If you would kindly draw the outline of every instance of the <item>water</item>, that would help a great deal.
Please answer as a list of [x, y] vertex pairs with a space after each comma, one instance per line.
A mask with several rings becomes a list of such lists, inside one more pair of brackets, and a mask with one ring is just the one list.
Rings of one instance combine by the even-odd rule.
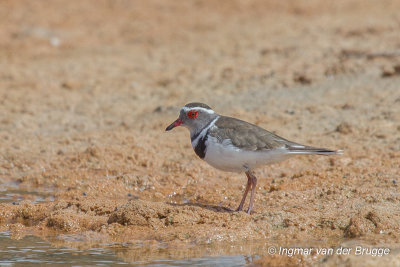
[[20, 201], [25, 200], [29, 200], [35, 203], [45, 202], [47, 197], [47, 201], [54, 201], [53, 190], [49, 189], [43, 192], [32, 191], [20, 189], [16, 183], [0, 183], [0, 203], [12, 203], [18, 205]]
[[[169, 266], [242, 266], [252, 262], [253, 258], [248, 256], [239, 255], [229, 256], [214, 256], [194, 257], [187, 259], [174, 259], [172, 255], [164, 254], [165, 249], [161, 249], [157, 252], [146, 255], [146, 249], [128, 246], [125, 244], [116, 244], [100, 245], [97, 247], [85, 248], [83, 249], [52, 246], [50, 242], [45, 241], [38, 237], [32, 236], [26, 236], [19, 240], [11, 239], [8, 232], [0, 232], [0, 266], [35, 266], [40, 265], [63, 266], [99, 266], [122, 265]], [[155, 256], [159, 258], [155, 259], [150, 259]]]
[[52, 247], [49, 242], [47, 242], [37, 237], [31, 236], [27, 236], [20, 240], [11, 239], [7, 232], [0, 233], [0, 266], [29, 266], [29, 264], [58, 264], [81, 265], [88, 265], [105, 266], [111, 263], [120, 264], [124, 264], [124, 262], [118, 259], [112, 251], [108, 249], [99, 248], [82, 250], [61, 247], [61, 248]]

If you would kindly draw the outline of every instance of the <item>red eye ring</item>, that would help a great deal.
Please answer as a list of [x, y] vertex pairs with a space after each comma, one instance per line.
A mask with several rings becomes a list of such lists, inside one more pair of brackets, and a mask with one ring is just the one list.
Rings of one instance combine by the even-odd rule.
[[198, 112], [199, 111], [191, 110], [187, 113], [189, 114], [187, 114], [190, 119], [194, 119], [198, 116]]

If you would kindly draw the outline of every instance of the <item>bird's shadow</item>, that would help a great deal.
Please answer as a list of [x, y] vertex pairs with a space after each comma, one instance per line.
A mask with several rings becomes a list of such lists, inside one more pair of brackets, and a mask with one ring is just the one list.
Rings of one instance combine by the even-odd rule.
[[211, 205], [204, 204], [198, 203], [189, 202], [185, 203], [180, 203], [182, 204], [174, 203], [165, 203], [175, 207], [183, 207], [188, 206], [199, 207], [205, 209], [207, 209], [214, 212], [226, 213], [230, 213], [237, 212], [236, 210], [233, 210], [229, 208], [221, 206]]

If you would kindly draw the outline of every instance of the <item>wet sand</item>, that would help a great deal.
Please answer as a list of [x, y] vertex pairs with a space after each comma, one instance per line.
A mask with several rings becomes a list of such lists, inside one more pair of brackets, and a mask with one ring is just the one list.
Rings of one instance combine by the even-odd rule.
[[[83, 1], [63, 2], [1, 1], [0, 6], [0, 183], [3, 192], [12, 192], [10, 201], [0, 204], [0, 231], [10, 231], [12, 238], [33, 234], [54, 241], [54, 236], [65, 246], [76, 246], [71, 237], [83, 246], [108, 242], [127, 242], [146, 246], [146, 252], [134, 250], [118, 255], [128, 261], [157, 258], [157, 248], [167, 247], [170, 255], [179, 258], [229, 254], [261, 255], [252, 263], [268, 266], [318, 264], [331, 267], [344, 262], [355, 264], [368, 261], [373, 267], [381, 259], [393, 265], [399, 265], [400, 214], [399, 210], [400, 154], [400, 3], [396, 1], [371, 1], [352, 0], [327, 3], [320, 1], [298, 1], [291, 3], [276, 1], [181, 1]], [[239, 203], [246, 183], [246, 175], [217, 171], [196, 157], [191, 146], [188, 130], [181, 128], [165, 133], [164, 128], [177, 117], [181, 106], [192, 101], [206, 102], [217, 112], [251, 122], [296, 142], [346, 151], [343, 156], [303, 156], [256, 170], [258, 181], [253, 215], [233, 211]], [[365, 245], [393, 248], [391, 254], [383, 257], [331, 256], [270, 256], [267, 250], [270, 245], [331, 247]], [[231, 250], [228, 244], [246, 244], [245, 249]], [[212, 251], [200, 248], [207, 245], [216, 247]], [[190, 252], [178, 254], [176, 248], [185, 251]]]

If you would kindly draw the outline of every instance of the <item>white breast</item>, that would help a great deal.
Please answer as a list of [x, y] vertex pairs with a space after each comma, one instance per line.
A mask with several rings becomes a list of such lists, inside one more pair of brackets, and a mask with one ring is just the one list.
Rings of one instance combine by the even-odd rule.
[[233, 145], [229, 139], [223, 140], [223, 143], [218, 142], [217, 138], [209, 136], [206, 142], [206, 154], [204, 159], [207, 163], [216, 168], [221, 170], [233, 172], [240, 172], [254, 169], [260, 166], [281, 161], [290, 156], [285, 148], [265, 151], [248, 151], [237, 148]]

